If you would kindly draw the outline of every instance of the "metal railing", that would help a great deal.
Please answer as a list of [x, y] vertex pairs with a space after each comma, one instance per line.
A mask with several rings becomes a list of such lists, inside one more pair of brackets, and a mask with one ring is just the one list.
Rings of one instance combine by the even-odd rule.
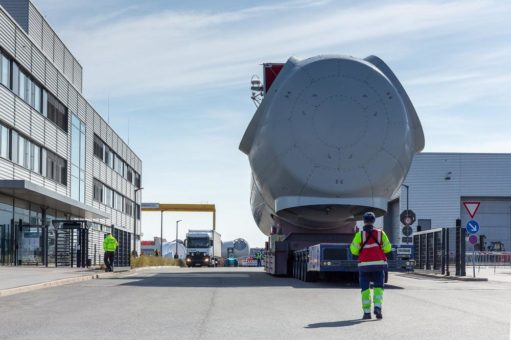
[[477, 266], [511, 266], [511, 252], [500, 252], [478, 251], [473, 252], [466, 252], [465, 256], [467, 265], [474, 263]]

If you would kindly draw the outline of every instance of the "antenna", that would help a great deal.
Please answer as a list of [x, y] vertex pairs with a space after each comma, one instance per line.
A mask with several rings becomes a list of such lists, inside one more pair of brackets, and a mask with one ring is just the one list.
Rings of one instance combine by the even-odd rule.
[[107, 106], [107, 121], [110, 126], [110, 120], [109, 122], [110, 114], [110, 97], [108, 93]]

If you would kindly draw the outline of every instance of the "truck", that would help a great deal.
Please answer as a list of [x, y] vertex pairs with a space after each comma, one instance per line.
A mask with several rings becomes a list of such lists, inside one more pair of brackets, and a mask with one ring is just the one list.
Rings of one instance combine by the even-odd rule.
[[216, 266], [221, 256], [221, 235], [214, 230], [189, 230], [186, 235], [185, 243], [186, 251], [186, 255], [185, 262], [188, 267], [197, 266]]
[[[425, 142], [421, 123], [410, 99], [398, 79], [387, 65], [375, 55], [362, 59], [338, 55], [325, 55], [302, 60], [291, 57], [286, 63], [263, 63], [264, 80], [254, 76], [251, 81], [252, 97], [257, 108], [241, 140], [239, 148], [248, 158], [252, 172], [250, 204], [255, 223], [268, 238], [265, 251], [265, 269], [268, 274], [290, 276], [312, 272], [345, 272], [356, 271], [356, 262], [347, 249], [357, 229], [357, 223], [365, 212], [372, 211], [378, 218], [385, 215], [389, 202], [403, 183], [415, 154], [423, 150]], [[329, 259], [328, 254], [338, 254], [339, 259]], [[407, 266], [403, 258], [401, 263], [394, 263], [398, 267]]]

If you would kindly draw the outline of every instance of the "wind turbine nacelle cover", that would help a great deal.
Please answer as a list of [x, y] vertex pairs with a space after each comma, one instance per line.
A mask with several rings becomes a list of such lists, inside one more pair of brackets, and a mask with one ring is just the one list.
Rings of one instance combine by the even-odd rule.
[[364, 59], [336, 55], [316, 57], [300, 61], [290, 57], [267, 90], [240, 143], [240, 150], [248, 155], [252, 173], [251, 207], [256, 223], [265, 234], [269, 235], [272, 228], [281, 221], [302, 229], [351, 231], [356, 220], [360, 219], [363, 213], [370, 210], [380, 217], [386, 212], [388, 201], [402, 183], [409, 169], [414, 155], [424, 149], [424, 136], [421, 124], [409, 98], [399, 81], [387, 65], [377, 57], [371, 56]]

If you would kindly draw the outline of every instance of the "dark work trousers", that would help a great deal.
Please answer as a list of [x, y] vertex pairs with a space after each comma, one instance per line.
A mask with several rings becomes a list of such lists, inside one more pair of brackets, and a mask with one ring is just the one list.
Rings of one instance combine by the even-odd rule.
[[359, 282], [361, 290], [364, 291], [370, 287], [370, 282], [373, 282], [374, 286], [374, 288], [383, 288], [384, 286], [384, 279], [385, 275], [383, 270], [380, 270], [376, 271], [369, 271], [365, 272], [363, 271], [359, 271]]
[[108, 272], [112, 272], [113, 270], [114, 256], [114, 252], [112, 251], [105, 251], [104, 258], [104, 262], [106, 267], [106, 271]]
[[257, 267], [261, 267], [262, 265], [262, 260], [261, 259], [257, 259]]

